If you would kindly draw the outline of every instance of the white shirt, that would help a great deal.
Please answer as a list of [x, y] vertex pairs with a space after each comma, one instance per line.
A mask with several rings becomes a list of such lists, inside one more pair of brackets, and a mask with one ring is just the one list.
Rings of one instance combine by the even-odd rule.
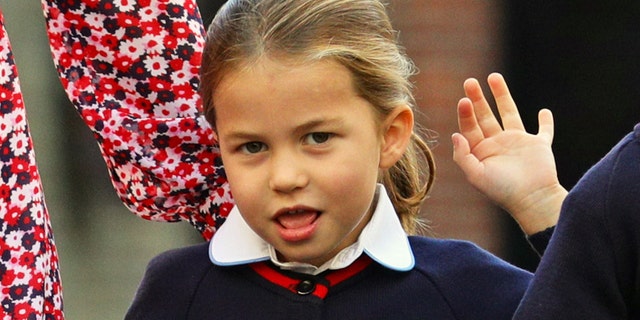
[[407, 271], [413, 268], [415, 261], [406, 233], [403, 229], [384, 187], [379, 183], [377, 187], [378, 202], [371, 219], [364, 229], [355, 243], [339, 252], [336, 256], [319, 267], [304, 263], [292, 262], [282, 262], [278, 260], [275, 249], [254, 232], [245, 222], [236, 205], [229, 214], [226, 221], [216, 232], [210, 243], [209, 250], [210, 259], [215, 265], [226, 266], [246, 264], [261, 261], [270, 260], [280, 268], [308, 274], [318, 274], [329, 269], [335, 270], [345, 268], [354, 262], [363, 252], [375, 261], [390, 269], [400, 271]]

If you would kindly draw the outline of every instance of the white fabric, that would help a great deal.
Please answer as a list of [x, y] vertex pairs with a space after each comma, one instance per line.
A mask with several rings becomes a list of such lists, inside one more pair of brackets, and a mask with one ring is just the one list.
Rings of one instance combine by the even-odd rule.
[[280, 262], [273, 247], [257, 235], [247, 224], [242, 217], [237, 207], [230, 212], [226, 221], [217, 231], [210, 243], [209, 252], [211, 261], [216, 265], [225, 266], [247, 264], [259, 261], [270, 260], [281, 268], [309, 274], [318, 274], [329, 269], [342, 269], [353, 263], [363, 252], [380, 264], [390, 269], [400, 271], [407, 271], [412, 269], [414, 265], [414, 257], [410, 247], [406, 233], [403, 229], [384, 187], [379, 184], [377, 189], [378, 197], [378, 203], [371, 219], [362, 232], [357, 242], [339, 252], [336, 256], [319, 267], [303, 263], [289, 262]]

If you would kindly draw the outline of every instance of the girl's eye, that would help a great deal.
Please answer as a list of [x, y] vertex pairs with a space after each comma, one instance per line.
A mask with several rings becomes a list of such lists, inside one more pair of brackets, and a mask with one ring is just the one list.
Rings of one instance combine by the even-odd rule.
[[323, 132], [316, 132], [308, 134], [305, 138], [305, 143], [313, 145], [316, 144], [321, 144], [327, 142], [333, 135], [334, 134]]
[[264, 143], [260, 142], [249, 142], [240, 146], [240, 150], [244, 153], [249, 154], [253, 154], [261, 152], [265, 150], [266, 150], [266, 146]]

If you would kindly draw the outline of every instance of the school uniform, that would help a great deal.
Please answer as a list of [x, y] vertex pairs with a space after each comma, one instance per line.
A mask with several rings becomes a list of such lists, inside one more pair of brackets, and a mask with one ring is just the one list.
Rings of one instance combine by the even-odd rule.
[[563, 205], [559, 221], [533, 281], [514, 319], [640, 319], [640, 123], [633, 131], [620, 141], [604, 158], [591, 168], [569, 193]]
[[406, 237], [384, 188], [380, 186], [377, 206], [371, 220], [361, 234], [357, 242], [320, 267], [278, 261], [275, 250], [249, 228], [236, 207], [210, 242], [163, 253], [151, 261], [130, 309], [125, 319], [510, 319], [532, 277], [530, 273], [509, 264], [469, 242], [452, 240], [442, 240], [416, 236]]

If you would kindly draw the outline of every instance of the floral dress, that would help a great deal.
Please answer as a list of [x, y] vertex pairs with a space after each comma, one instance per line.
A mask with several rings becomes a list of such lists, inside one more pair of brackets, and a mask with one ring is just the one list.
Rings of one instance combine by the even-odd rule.
[[[117, 194], [131, 211], [144, 219], [169, 222], [188, 221], [208, 240], [225, 219], [233, 204], [213, 133], [201, 114], [201, 101], [197, 91], [199, 83], [198, 76], [204, 40], [204, 28], [195, 0], [42, 0], [48, 35], [55, 65], [64, 89], [79, 114], [92, 131], [99, 145]], [[0, 46], [2, 57], [0, 127], [2, 176], [0, 218], [3, 227], [0, 272], [2, 305], [6, 319], [35, 318], [62, 319], [62, 297], [56, 251], [26, 124], [26, 118], [7, 37], [3, 30]]]
[[45, 203], [42, 186], [36, 162], [17, 71], [8, 36], [4, 27], [4, 19], [0, 11], [0, 225], [2, 237], [0, 241], [0, 301], [2, 309], [2, 320], [39, 318], [62, 319], [62, 298], [57, 251], [55, 246], [48, 212]]
[[199, 72], [204, 41], [204, 28], [195, 0], [101, 0], [43, 0], [49, 38], [55, 64], [66, 93], [84, 121], [94, 133], [109, 171], [112, 182], [120, 198], [131, 211], [144, 219], [160, 221], [188, 221], [208, 240], [233, 207], [226, 178], [213, 132], [201, 114], [201, 100], [198, 94]]

